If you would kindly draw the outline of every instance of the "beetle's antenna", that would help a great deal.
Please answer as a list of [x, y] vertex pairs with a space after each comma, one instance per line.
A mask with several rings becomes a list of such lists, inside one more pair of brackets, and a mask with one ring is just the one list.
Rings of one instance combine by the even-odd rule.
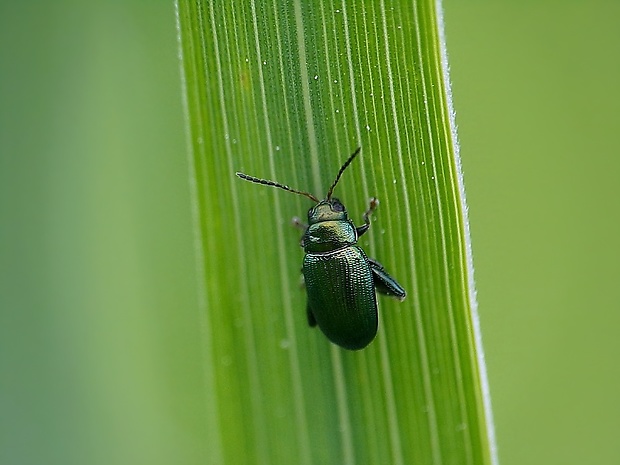
[[326, 200], [332, 199], [331, 198], [333, 191], [341, 176], [345, 170], [353, 160], [359, 153], [361, 149], [359, 146], [347, 160], [340, 169], [334, 181], [330, 187], [327, 193]]
[[278, 188], [294, 193], [305, 196], [318, 203], [321, 202], [315, 196], [309, 193], [293, 189], [288, 186], [279, 183], [274, 181], [268, 180], [263, 179], [251, 176], [245, 174], [240, 172], [236, 172], [235, 174], [242, 179], [251, 182], [255, 183], [274, 187]]

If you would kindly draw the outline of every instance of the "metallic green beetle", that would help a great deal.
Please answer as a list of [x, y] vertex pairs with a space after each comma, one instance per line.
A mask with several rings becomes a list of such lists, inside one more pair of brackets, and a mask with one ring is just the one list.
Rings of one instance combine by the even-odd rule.
[[406, 292], [385, 270], [379, 263], [367, 257], [364, 251], [356, 244], [360, 236], [367, 232], [370, 226], [370, 215], [379, 203], [375, 197], [371, 199], [369, 209], [363, 214], [364, 224], [358, 227], [349, 219], [344, 205], [331, 194], [344, 171], [359, 153], [359, 147], [341, 167], [324, 200], [320, 200], [310, 193], [296, 190], [276, 182], [253, 177], [237, 172], [237, 176], [247, 181], [279, 188], [308, 197], [317, 204], [308, 211], [308, 225], [302, 225], [298, 218], [294, 221], [305, 229], [300, 245], [306, 250], [302, 270], [308, 295], [307, 310], [308, 323], [312, 327], [318, 325], [330, 341], [346, 349], [359, 350], [367, 346], [376, 336], [378, 324], [377, 307], [375, 290], [401, 300], [405, 298]]

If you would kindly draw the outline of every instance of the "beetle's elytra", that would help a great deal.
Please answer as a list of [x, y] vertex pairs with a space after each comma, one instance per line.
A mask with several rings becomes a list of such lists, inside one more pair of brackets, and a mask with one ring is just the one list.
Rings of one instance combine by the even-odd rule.
[[237, 176], [248, 181], [278, 188], [308, 197], [316, 203], [308, 212], [308, 225], [304, 227], [301, 245], [305, 251], [302, 270], [308, 294], [307, 311], [308, 322], [311, 327], [318, 326], [331, 342], [350, 350], [359, 350], [367, 346], [376, 336], [378, 324], [376, 291], [403, 300], [407, 293], [385, 270], [378, 262], [369, 258], [357, 244], [358, 239], [370, 228], [370, 215], [379, 203], [372, 197], [368, 210], [363, 214], [364, 224], [358, 227], [349, 218], [344, 206], [332, 193], [342, 174], [360, 151], [359, 146], [341, 167], [324, 200], [320, 200], [310, 193], [293, 189], [277, 182], [253, 177], [237, 172]]

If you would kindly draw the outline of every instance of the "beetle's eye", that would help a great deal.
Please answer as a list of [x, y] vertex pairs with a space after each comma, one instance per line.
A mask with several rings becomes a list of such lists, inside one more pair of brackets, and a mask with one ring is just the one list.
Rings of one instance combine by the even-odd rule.
[[333, 205], [333, 211], [337, 212], [341, 212], [344, 211], [344, 206], [339, 202], [335, 202]]

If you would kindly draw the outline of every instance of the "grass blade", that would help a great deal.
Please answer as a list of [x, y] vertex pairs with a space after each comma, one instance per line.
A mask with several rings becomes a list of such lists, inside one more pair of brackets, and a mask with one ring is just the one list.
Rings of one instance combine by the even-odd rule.
[[[193, 2], [178, 0], [179, 24], [197, 225], [198, 259], [203, 273], [205, 366], [209, 404], [209, 448], [214, 451], [213, 463], [464, 464], [493, 463], [488, 408], [484, 403], [479, 335], [476, 329], [462, 185], [458, 168], [437, 5], [429, 0], [403, 4], [304, 2]], [[236, 171], [276, 181], [323, 198], [341, 163], [361, 144], [363, 153], [344, 175], [335, 192], [358, 223], [371, 195], [381, 199], [371, 230], [360, 242], [370, 256], [378, 258], [409, 292], [404, 303], [380, 299], [380, 332], [375, 342], [362, 352], [347, 352], [329, 344], [320, 331], [307, 328], [304, 295], [297, 287], [302, 251], [288, 219], [309, 209], [308, 199], [244, 182], [233, 176]]]

